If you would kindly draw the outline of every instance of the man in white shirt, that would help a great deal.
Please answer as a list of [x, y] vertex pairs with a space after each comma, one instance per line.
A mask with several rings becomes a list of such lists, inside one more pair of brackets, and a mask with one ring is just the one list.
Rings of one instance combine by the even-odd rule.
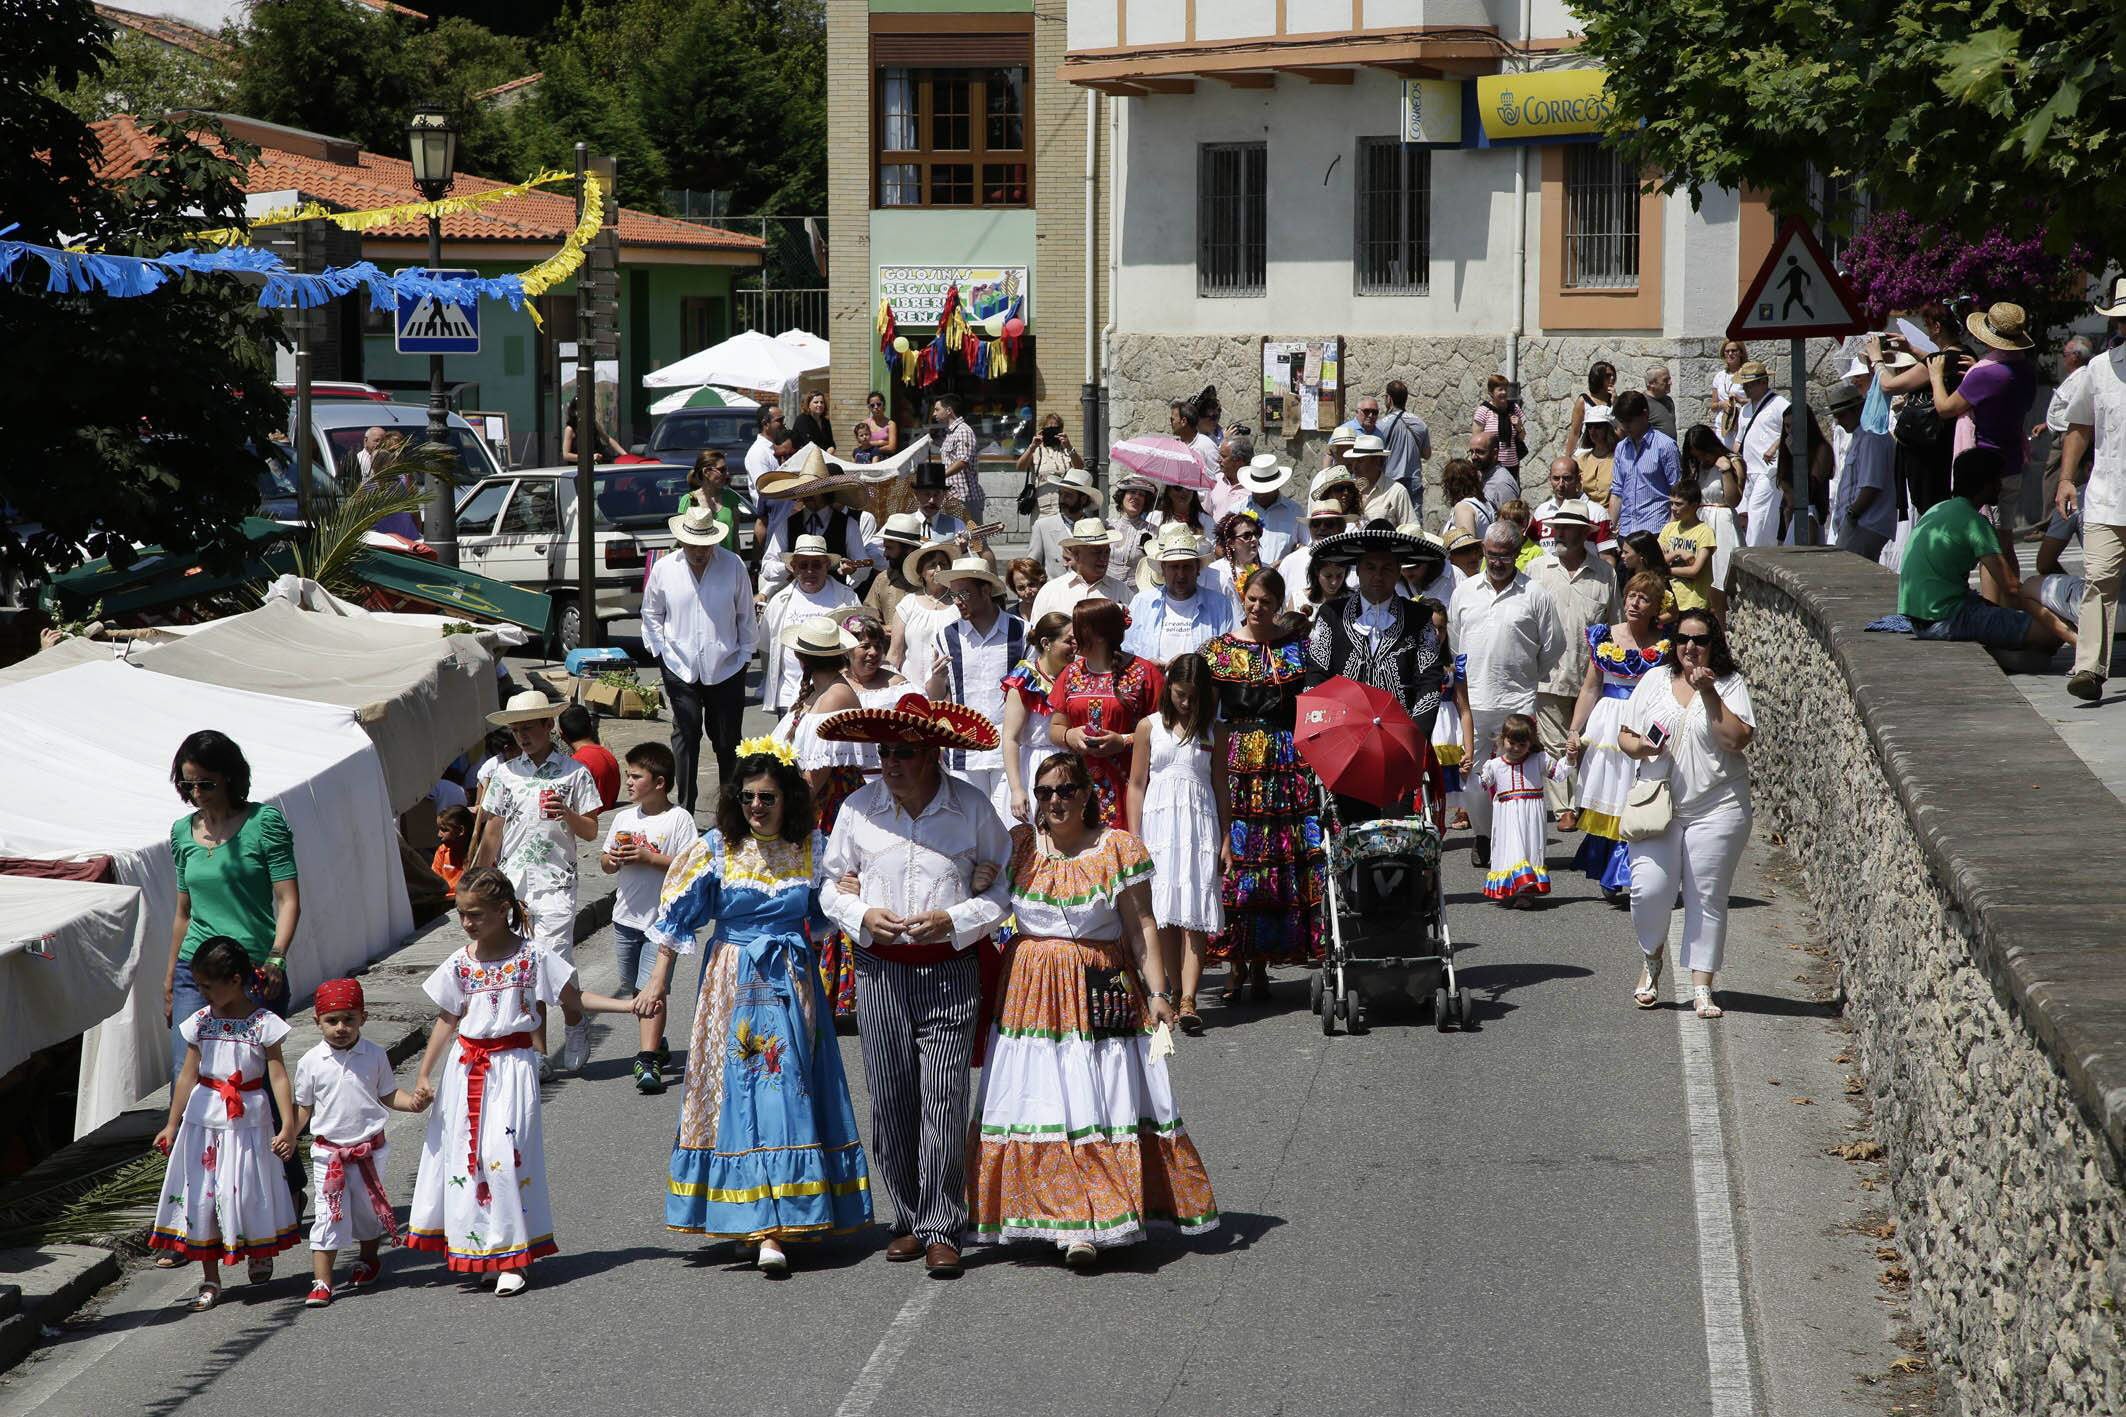
[[[1026, 654], [1026, 624], [1020, 617], [1003, 611], [997, 598], [1008, 588], [981, 557], [960, 557], [939, 577], [961, 614], [939, 630], [931, 682], [923, 688], [929, 699], [962, 705], [998, 724], [1003, 721], [1005, 694], [1002, 681]], [[944, 764], [949, 772], [987, 794], [1001, 819], [1010, 820], [1010, 795], [1004, 774], [1002, 747], [985, 749], [957, 747], [945, 750]]]
[[1741, 416], [1740, 444], [1744, 463], [1742, 500], [1735, 516], [1743, 545], [1770, 546], [1779, 542], [1785, 458], [1784, 426], [1789, 400], [1771, 390], [1768, 369], [1754, 359], [1743, 364], [1734, 375], [1748, 402]]
[[794, 703], [801, 689], [803, 667], [799, 658], [782, 639], [785, 631], [804, 622], [859, 603], [851, 587], [829, 575], [833, 559], [827, 543], [818, 536], [803, 535], [783, 557], [791, 580], [769, 600], [761, 617], [761, 639], [765, 652], [762, 708], [777, 715]]
[[741, 735], [745, 671], [753, 656], [757, 636], [752, 588], [742, 559], [721, 546], [729, 530], [715, 516], [713, 507], [696, 505], [668, 522], [681, 553], [660, 558], [649, 574], [640, 609], [645, 647], [660, 660], [664, 695], [672, 713], [671, 749], [678, 769], [672, 796], [692, 812], [698, 803], [700, 740], [705, 731], [717, 761], [720, 782], [728, 779], [735, 767], [735, 747]]
[[[2045, 517], [2052, 517], [2051, 509], [2057, 498], [2057, 484], [2061, 475], [2064, 438], [2067, 429], [2066, 410], [2079, 385], [2087, 378], [2086, 371], [2094, 357], [2093, 345], [2087, 336], [2076, 334], [2064, 341], [2060, 348], [2061, 377], [2049, 400], [2044, 421], [2030, 429], [2028, 437], [2033, 440], [2050, 433], [2050, 442], [2043, 473]], [[2080, 468], [2074, 471], [2079, 478]]]
[[1378, 436], [1362, 433], [1355, 438], [1345, 455], [1345, 460], [1359, 486], [1368, 522], [1385, 520], [1395, 527], [1418, 519], [1409, 494], [1403, 486], [1386, 478], [1386, 445]]
[[1239, 474], [1239, 482], [1249, 495], [1238, 509], [1252, 515], [1262, 527], [1262, 540], [1258, 554], [1262, 565], [1277, 566], [1294, 547], [1308, 545], [1311, 536], [1298, 504], [1281, 492], [1293, 476], [1291, 467], [1278, 464], [1273, 454], [1262, 454], [1254, 457]]
[[[822, 864], [829, 882], [855, 875], [854, 894], [832, 886], [822, 895], [821, 908], [856, 943], [857, 1007], [862, 1051], [872, 1104], [872, 1175], [893, 1239], [885, 1251], [888, 1261], [923, 1260], [934, 1275], [960, 1272], [958, 1247], [968, 1221], [965, 1187], [971, 1057], [981, 994], [976, 948], [1007, 915], [1012, 840], [987, 798], [976, 788], [943, 772], [939, 754], [943, 748], [989, 749], [999, 742], [995, 727], [954, 708], [923, 716], [894, 709], [860, 709], [833, 716], [818, 731], [827, 741], [873, 741], [880, 745], [880, 778], [854, 792], [841, 806]], [[998, 872], [984, 891], [972, 890], [972, 873], [986, 863]]]
[[[2075, 662], [2065, 686], [2070, 695], [2088, 701], [2100, 700], [2108, 674], [2117, 620], [2122, 571], [2126, 569], [2126, 344], [2117, 344], [2089, 364], [2070, 395], [2063, 413], [2068, 428], [2062, 443], [2062, 470], [2055, 499], [2055, 511], [2062, 520], [2080, 516], [2083, 536], [2085, 586], [2079, 612]], [[2126, 277], [2114, 280], [2109, 303], [2098, 307], [2114, 340], [2126, 335]], [[2077, 487], [2077, 479], [2087, 460], [2086, 487]]]
[[1126, 607], [1132, 597], [1127, 585], [1109, 574], [1109, 564], [1118, 539], [1106, 522], [1094, 516], [1080, 519], [1061, 543], [1072, 571], [1045, 584], [1036, 597], [1027, 623], [1036, 624], [1050, 612], [1072, 613], [1079, 601], [1103, 597]]
[[1211, 639], [1234, 628], [1236, 611], [1231, 597], [1201, 588], [1202, 559], [1198, 540], [1188, 527], [1177, 525], [1163, 528], [1147, 549], [1145, 561], [1160, 582], [1138, 592], [1128, 604], [1131, 623], [1122, 648], [1163, 667], [1180, 654], [1195, 652]]
[[[1483, 538], [1482, 574], [1460, 585], [1449, 608], [1449, 639], [1468, 688], [1471, 722], [1466, 726], [1464, 782], [1476, 782], [1485, 763], [1496, 754], [1497, 733], [1509, 713], [1535, 714], [1539, 686], [1566, 651], [1557, 611], [1548, 593], [1515, 568], [1522, 537], [1517, 526], [1503, 519], [1494, 522]], [[1483, 792], [1473, 792], [1466, 803], [1477, 836], [1471, 864], [1488, 866], [1490, 851], [1490, 804]]]
[[1605, 510], [1585, 501], [1581, 472], [1578, 462], [1570, 456], [1560, 455], [1552, 460], [1548, 472], [1551, 495], [1532, 514], [1531, 534], [1537, 538], [1546, 553], [1554, 553], [1558, 544], [1550, 531], [1549, 520], [1566, 501], [1583, 501], [1594, 517], [1594, 525], [1585, 542], [1599, 552], [1614, 552], [1616, 540], [1614, 527]]
[[[1542, 748], [1555, 760], [1562, 760], [1587, 661], [1585, 651], [1587, 631], [1596, 624], [1613, 624], [1619, 617], [1619, 592], [1616, 572], [1605, 558], [1589, 554], [1588, 541], [1593, 532], [1594, 508], [1584, 500], [1568, 499], [1551, 511], [1548, 523], [1556, 548], [1535, 560], [1527, 570], [1528, 577], [1552, 599], [1564, 647], [1554, 663], [1544, 666], [1538, 688], [1535, 714]], [[1577, 828], [1572, 780], [1545, 779], [1546, 804], [1564, 832]]]
[[748, 477], [749, 489], [758, 487], [760, 480], [780, 466], [774, 448], [785, 434], [781, 410], [777, 405], [769, 404], [761, 407], [756, 416], [757, 435], [745, 454], [744, 464]]

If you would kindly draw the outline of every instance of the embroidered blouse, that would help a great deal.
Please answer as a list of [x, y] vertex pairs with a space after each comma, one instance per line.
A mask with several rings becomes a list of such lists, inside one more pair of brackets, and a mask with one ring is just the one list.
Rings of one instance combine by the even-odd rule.
[[1111, 828], [1078, 853], [1067, 857], [1054, 849], [1046, 835], [1022, 828], [1017, 834], [1010, 871], [1011, 891], [1020, 935], [1090, 941], [1115, 941], [1123, 937], [1120, 898], [1130, 887], [1149, 881], [1154, 867], [1141, 840], [1127, 831]]

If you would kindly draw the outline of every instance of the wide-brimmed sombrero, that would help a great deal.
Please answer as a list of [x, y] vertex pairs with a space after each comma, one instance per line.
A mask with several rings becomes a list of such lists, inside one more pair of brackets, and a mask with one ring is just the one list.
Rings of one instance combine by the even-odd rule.
[[820, 448], [811, 445], [795, 466], [776, 469], [764, 474], [753, 483], [751, 490], [756, 499], [791, 499], [820, 495], [861, 493], [864, 485], [857, 475], [833, 472]]
[[833, 715], [819, 725], [816, 736], [827, 741], [902, 744], [983, 750], [996, 749], [1000, 736], [994, 723], [980, 713], [956, 703], [931, 701], [919, 692], [903, 696], [894, 706], [852, 709]]
[[558, 717], [565, 705], [561, 701], [552, 700], [538, 689], [526, 689], [512, 696], [504, 708], [486, 715], [488, 724], [498, 727], [506, 727], [516, 724]]
[[1430, 561], [1445, 561], [1445, 552], [1442, 546], [1392, 529], [1382, 524], [1335, 534], [1318, 540], [1313, 545], [1315, 555], [1342, 564], [1352, 564], [1364, 555], [1375, 552], [1385, 552], [1395, 555], [1401, 564], [1407, 566]]

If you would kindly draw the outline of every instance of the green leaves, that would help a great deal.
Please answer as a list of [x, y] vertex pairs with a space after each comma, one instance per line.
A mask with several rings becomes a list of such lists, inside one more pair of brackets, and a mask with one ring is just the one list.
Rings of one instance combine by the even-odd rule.
[[1937, 80], [1942, 92], [1959, 102], [1984, 105], [1997, 112], [1990, 101], [2005, 93], [2015, 70], [2022, 35], [2013, 29], [1999, 27], [1979, 32], [1959, 42], [1943, 47], [1940, 57], [1942, 71]]

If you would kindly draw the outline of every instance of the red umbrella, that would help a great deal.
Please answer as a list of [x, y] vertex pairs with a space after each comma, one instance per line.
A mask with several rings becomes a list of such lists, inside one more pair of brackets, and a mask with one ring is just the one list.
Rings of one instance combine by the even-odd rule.
[[1418, 727], [1397, 699], [1380, 689], [1340, 675], [1300, 695], [1296, 706], [1295, 747], [1329, 790], [1387, 808], [1409, 796], [1424, 781], [1430, 759], [1429, 746]]
[[1169, 435], [1146, 434], [1119, 441], [1110, 446], [1110, 459], [1155, 482], [1201, 490], [1212, 488], [1216, 480], [1191, 445]]

